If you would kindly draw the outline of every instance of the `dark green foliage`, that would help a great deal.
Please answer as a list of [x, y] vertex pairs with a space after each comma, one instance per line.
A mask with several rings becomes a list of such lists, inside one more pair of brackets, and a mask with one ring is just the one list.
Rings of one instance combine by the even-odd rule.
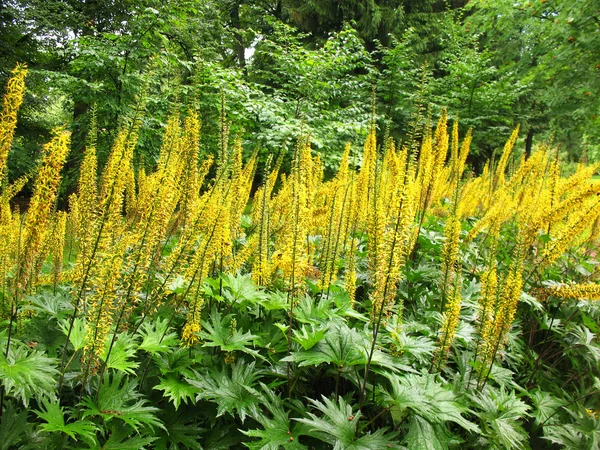
[[[439, 321], [435, 292], [439, 275], [435, 262], [441, 254], [441, 224], [431, 221], [420, 235], [420, 253], [408, 268], [398, 294], [405, 297], [404, 323], [399, 327], [395, 315], [382, 328], [373, 354], [364, 403], [360, 408], [360, 393], [373, 330], [360, 305], [350, 310], [345, 292], [334, 284], [328, 297], [314, 286], [296, 303], [294, 328], [288, 354], [287, 297], [280, 292], [257, 287], [248, 276], [227, 274], [206, 281], [203, 290], [212, 307], [204, 309], [200, 344], [182, 349], [178, 336], [185, 311], [165, 307], [138, 327], [119, 332], [103, 374], [93, 374], [82, 391], [78, 358], [84, 345], [82, 323], [76, 321], [67, 353], [71, 361], [58, 403], [56, 360], [45, 354], [60, 356], [67, 330], [65, 318], [71, 311], [66, 293], [41, 293], [31, 299], [30, 310], [36, 314], [24, 320], [6, 358], [0, 355], [5, 400], [0, 433], [3, 449], [27, 447], [196, 449], [203, 448], [300, 449], [313, 448], [368, 449], [391, 448], [425, 449], [480, 448], [516, 449], [529, 448], [593, 448], [600, 431], [596, 414], [600, 397], [599, 353], [596, 338], [600, 309], [593, 303], [567, 305], [550, 300], [543, 305], [532, 296], [523, 296], [517, 323], [510, 333], [502, 364], [495, 365], [484, 388], [478, 390], [471, 374], [475, 341], [476, 301], [480, 287], [477, 280], [465, 280], [461, 321], [450, 360], [440, 373], [430, 373]], [[477, 240], [464, 250], [464, 274], [474, 265], [483, 267], [486, 255]], [[570, 277], [590, 276], [578, 269], [586, 264], [573, 255], [564, 259]], [[64, 332], [51, 340], [42, 339], [48, 327], [61, 325]], [[26, 342], [39, 342], [37, 349], [28, 349]]]

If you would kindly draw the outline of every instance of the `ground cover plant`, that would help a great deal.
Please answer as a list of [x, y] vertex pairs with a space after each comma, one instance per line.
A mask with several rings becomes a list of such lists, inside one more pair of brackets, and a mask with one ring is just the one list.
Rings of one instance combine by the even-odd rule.
[[[141, 103], [119, 128], [107, 162], [98, 174], [94, 123], [81, 165], [78, 189], [64, 212], [55, 206], [70, 136], [64, 129], [56, 129], [34, 174], [34, 192], [27, 209], [19, 212], [10, 202], [27, 180], [3, 183], [0, 207], [1, 314], [0, 345], [0, 448], [182, 449], [187, 448], [315, 449], [596, 448], [600, 439], [598, 362], [600, 357], [596, 245], [600, 231], [600, 184], [590, 182], [599, 165], [579, 166], [572, 176], [562, 177], [556, 148], [543, 144], [527, 158], [515, 155], [516, 129], [500, 155], [476, 175], [465, 166], [473, 133], [460, 137], [456, 119], [415, 117], [413, 139], [400, 145], [388, 137], [378, 140], [374, 121], [359, 156], [347, 146], [336, 174], [327, 180], [320, 156], [311, 151], [309, 136], [297, 139], [289, 172], [281, 171], [284, 152], [259, 165], [257, 151], [247, 155], [223, 118], [217, 158], [199, 158], [200, 124], [195, 110], [170, 115], [157, 165], [151, 172], [133, 164], [144, 108]], [[7, 88], [0, 127], [0, 175], [6, 180], [6, 162], [24, 89], [25, 67], [17, 66]]]

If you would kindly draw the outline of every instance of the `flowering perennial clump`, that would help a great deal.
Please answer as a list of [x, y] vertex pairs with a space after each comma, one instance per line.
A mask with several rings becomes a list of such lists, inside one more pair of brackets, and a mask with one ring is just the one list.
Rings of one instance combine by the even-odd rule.
[[[28, 210], [22, 213], [10, 207], [9, 201], [24, 185], [26, 178], [3, 184], [0, 206], [0, 314], [14, 322], [18, 301], [41, 284], [69, 283], [73, 304], [69, 336], [77, 318], [85, 324], [80, 359], [88, 375], [103, 371], [120, 332], [133, 325], [130, 318], [135, 311], [141, 322], [164, 306], [184, 315], [179, 327], [181, 345], [191, 347], [201, 342], [208, 279], [229, 272], [246, 272], [261, 287], [286, 291], [289, 343], [297, 306], [307, 292], [307, 283], [325, 299], [343, 286], [353, 307], [375, 331], [369, 359], [373, 357], [378, 328], [392, 321], [400, 336], [408, 289], [407, 271], [418, 258], [420, 238], [428, 221], [442, 223], [444, 242], [440, 245], [436, 299], [439, 305], [438, 329], [433, 332], [437, 341], [433, 367], [440, 371], [451, 358], [465, 302], [464, 283], [469, 279], [479, 280], [475, 359], [480, 385], [484, 385], [495, 361], [502, 356], [524, 289], [542, 298], [600, 299], [598, 284], [588, 283], [542, 287], [542, 274], [577, 244], [581, 251], [600, 234], [600, 185], [588, 181], [598, 166], [582, 166], [569, 178], [561, 177], [555, 150], [543, 145], [528, 158], [514, 156], [518, 129], [512, 133], [496, 166], [487, 164], [480, 176], [464, 174], [472, 136], [471, 130], [460, 140], [457, 120], [449, 133], [448, 115], [444, 110], [434, 130], [428, 123], [419, 142], [398, 146], [392, 138], [378, 143], [376, 125], [372, 123], [360, 159], [348, 143], [336, 173], [327, 179], [321, 158], [311, 150], [310, 136], [299, 137], [288, 174], [282, 172], [285, 157], [271, 158], [261, 167], [258, 150], [245, 159], [241, 138], [229, 138], [229, 126], [223, 118], [220, 145], [216, 156], [200, 156], [201, 129], [197, 111], [191, 110], [185, 115], [173, 114], [166, 125], [161, 151], [155, 169], [133, 165], [141, 122], [137, 116], [119, 129], [101, 174], [98, 169], [94, 120], [82, 162], [77, 192], [70, 197], [68, 212], [55, 209], [61, 169], [69, 149], [69, 133], [59, 128], [44, 151]], [[0, 124], [0, 178], [6, 177], [6, 159], [14, 131], [17, 110], [22, 98], [26, 68], [17, 66], [9, 83]], [[465, 249], [477, 239], [487, 264], [477, 267], [466, 267]], [[501, 231], [511, 229], [512, 245], [504, 245]], [[351, 163], [359, 158], [359, 169]]]

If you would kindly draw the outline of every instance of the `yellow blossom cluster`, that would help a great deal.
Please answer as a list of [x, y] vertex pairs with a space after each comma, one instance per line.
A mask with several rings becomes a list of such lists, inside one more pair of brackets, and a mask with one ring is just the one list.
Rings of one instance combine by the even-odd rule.
[[[287, 289], [289, 314], [293, 316], [295, 303], [305, 292], [307, 279], [327, 297], [333, 284], [344, 285], [352, 304], [363, 309], [376, 327], [393, 316], [399, 330], [402, 325], [403, 303], [397, 292], [409, 262], [415, 257], [421, 228], [433, 217], [445, 226], [440, 258], [439, 302], [441, 318], [436, 359], [440, 368], [449, 357], [460, 322], [465, 271], [462, 248], [478, 238], [487, 264], [471, 269], [480, 282], [477, 358], [482, 380], [503, 349], [523, 290], [530, 288], [529, 279], [554, 263], [575, 244], [593, 243], [600, 233], [600, 185], [587, 181], [599, 166], [581, 166], [571, 177], [561, 177], [556, 151], [542, 144], [528, 159], [515, 154], [518, 129], [514, 130], [496, 164], [488, 163], [479, 177], [465, 172], [472, 138], [471, 130], [460, 140], [457, 119], [451, 126], [445, 110], [434, 127], [428, 121], [420, 141], [398, 146], [390, 137], [378, 142], [376, 125], [372, 123], [361, 151], [347, 144], [336, 173], [327, 179], [321, 157], [310, 147], [311, 136], [300, 136], [292, 156], [268, 157], [266, 166], [258, 167], [259, 153], [245, 154], [240, 136], [229, 136], [230, 126], [222, 116], [219, 147], [212, 156], [200, 155], [200, 122], [197, 111], [173, 112], [166, 125], [156, 168], [144, 167], [134, 156], [140, 130], [140, 117], [129, 118], [118, 130], [103, 171], [98, 173], [95, 119], [84, 153], [77, 192], [69, 198], [69, 213], [55, 209], [61, 170], [69, 147], [69, 134], [60, 128], [45, 148], [29, 209], [23, 214], [10, 207], [10, 200], [24, 185], [26, 178], [3, 184], [0, 206], [0, 268], [3, 316], [16, 309], [10, 295], [20, 296], [38, 283], [71, 283], [75, 315], [85, 321], [87, 331], [82, 359], [92, 372], [99, 369], [117, 334], [130, 324], [129, 314], [137, 309], [142, 320], [165, 304], [186, 315], [181, 331], [181, 345], [190, 346], [200, 343], [206, 279], [227, 272], [247, 271], [259, 286]], [[26, 68], [18, 66], [9, 82], [0, 123], [0, 179], [6, 178], [6, 156], [15, 130], [16, 112], [22, 98]], [[600, 295], [595, 283], [544, 288], [540, 293], [557, 297], [597, 299]], [[500, 230], [512, 229], [510, 250], [502, 246]], [[39, 276], [49, 256], [52, 262], [52, 276]], [[74, 264], [62, 266], [67, 245]], [[369, 278], [364, 290], [356, 290], [362, 276]], [[284, 174], [282, 170], [291, 158], [291, 169]]]
[[553, 297], [563, 299], [575, 299], [600, 300], [600, 284], [591, 282], [586, 283], [570, 284], [559, 284], [552, 286], [539, 289], [535, 292], [538, 297], [541, 301], [545, 301], [549, 297]]

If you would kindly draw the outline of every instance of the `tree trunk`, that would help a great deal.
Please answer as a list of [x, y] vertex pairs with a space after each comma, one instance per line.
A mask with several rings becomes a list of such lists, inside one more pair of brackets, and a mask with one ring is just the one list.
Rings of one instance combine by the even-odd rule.
[[525, 153], [526, 159], [529, 159], [530, 155], [531, 155], [533, 139], [534, 131], [533, 127], [530, 127], [527, 134], [525, 144]]
[[239, 11], [239, 2], [234, 2], [230, 10], [230, 16], [232, 25], [236, 31], [234, 33], [235, 47], [238, 63], [241, 68], [245, 68], [246, 65], [245, 60], [245, 47], [243, 42], [243, 38], [241, 34], [241, 25]]

